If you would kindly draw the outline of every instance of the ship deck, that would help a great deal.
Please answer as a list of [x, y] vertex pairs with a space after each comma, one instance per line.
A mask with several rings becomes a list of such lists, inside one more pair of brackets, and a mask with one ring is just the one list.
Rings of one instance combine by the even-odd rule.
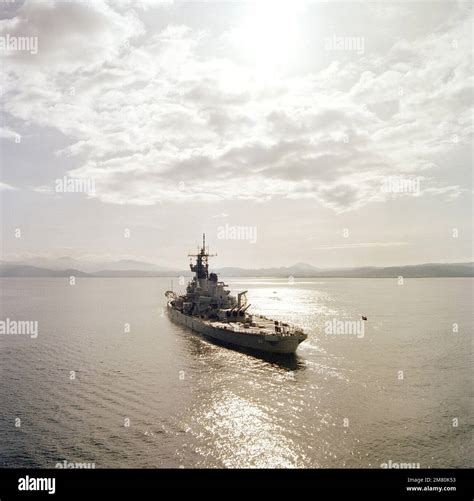
[[216, 320], [201, 320], [206, 324], [213, 327], [231, 331], [232, 332], [259, 335], [276, 335], [280, 337], [285, 337], [294, 335], [294, 330], [290, 329], [286, 332], [275, 332], [275, 322], [264, 317], [254, 317], [255, 326], [250, 326], [249, 324], [245, 324], [241, 322], [223, 322]]

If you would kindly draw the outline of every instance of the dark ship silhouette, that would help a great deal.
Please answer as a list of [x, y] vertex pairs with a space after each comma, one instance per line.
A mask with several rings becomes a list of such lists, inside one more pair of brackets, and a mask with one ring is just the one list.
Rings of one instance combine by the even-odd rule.
[[233, 347], [241, 347], [262, 352], [266, 352], [286, 354], [294, 353], [300, 343], [306, 339], [307, 335], [300, 328], [259, 315], [253, 315], [247, 312], [251, 305], [247, 304], [246, 291], [241, 292], [235, 297], [226, 288], [226, 284], [218, 279], [217, 274], [208, 272], [208, 259], [213, 256], [208, 253], [205, 244], [205, 235], [203, 235], [203, 244], [199, 253], [189, 256], [196, 258], [196, 263], [189, 266], [195, 274], [194, 278], [188, 283], [185, 295], [178, 295], [172, 291], [167, 291], [165, 295], [168, 299], [167, 310], [172, 321], [185, 326], [206, 337]]

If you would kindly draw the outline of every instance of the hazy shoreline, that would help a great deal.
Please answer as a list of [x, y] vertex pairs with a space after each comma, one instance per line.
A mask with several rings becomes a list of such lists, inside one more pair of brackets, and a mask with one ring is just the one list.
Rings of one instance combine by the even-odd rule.
[[[305, 263], [299, 263], [289, 267], [250, 269], [235, 267], [224, 267], [213, 269], [217, 274], [224, 277], [249, 278], [255, 277], [262, 278], [283, 278], [287, 279], [306, 278], [395, 278], [399, 277], [410, 278], [441, 278], [474, 277], [474, 263], [468, 262], [466, 263], [428, 263], [415, 265], [380, 267], [368, 267], [321, 269]], [[78, 267], [56, 268], [41, 267], [23, 264], [14, 264], [3, 261], [0, 265], [0, 277], [23, 277], [27, 278], [42, 277], [67, 277], [72, 276], [86, 278], [131, 278], [150, 277], [154, 278], [163, 277], [192, 277], [190, 270], [160, 269], [139, 269], [133, 268], [118, 269], [114, 268], [114, 263], [109, 263], [108, 267], [98, 270], [82, 271]]]

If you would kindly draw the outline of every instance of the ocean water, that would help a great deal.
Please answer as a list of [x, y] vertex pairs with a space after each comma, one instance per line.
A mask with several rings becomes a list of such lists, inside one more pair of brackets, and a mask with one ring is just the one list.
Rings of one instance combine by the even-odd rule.
[[166, 314], [164, 292], [171, 287], [169, 278], [103, 279], [79, 279], [74, 287], [65, 279], [0, 279], [1, 319], [38, 321], [38, 336], [0, 335], [0, 467], [54, 467], [58, 463], [93, 463], [96, 468], [119, 467], [216, 467], [379, 468], [386, 463], [411, 463], [422, 467], [472, 467], [472, 383], [473, 279], [407, 279], [402, 286], [393, 279], [296, 279], [294, 283], [276, 279], [227, 279], [232, 290], [246, 289], [254, 311], [302, 325], [310, 335], [293, 358], [258, 357], [218, 346], [169, 321]]

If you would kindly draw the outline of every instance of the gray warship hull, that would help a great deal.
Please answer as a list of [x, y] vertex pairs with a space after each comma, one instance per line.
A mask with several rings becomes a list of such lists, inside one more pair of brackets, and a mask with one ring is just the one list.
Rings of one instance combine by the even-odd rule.
[[185, 314], [172, 306], [171, 302], [168, 302], [167, 309], [170, 319], [177, 324], [182, 325], [198, 333], [207, 338], [236, 347], [240, 347], [261, 352], [283, 354], [290, 354], [295, 353], [299, 345], [307, 337], [304, 335], [285, 335], [277, 333], [255, 333], [231, 324], [226, 324]]

